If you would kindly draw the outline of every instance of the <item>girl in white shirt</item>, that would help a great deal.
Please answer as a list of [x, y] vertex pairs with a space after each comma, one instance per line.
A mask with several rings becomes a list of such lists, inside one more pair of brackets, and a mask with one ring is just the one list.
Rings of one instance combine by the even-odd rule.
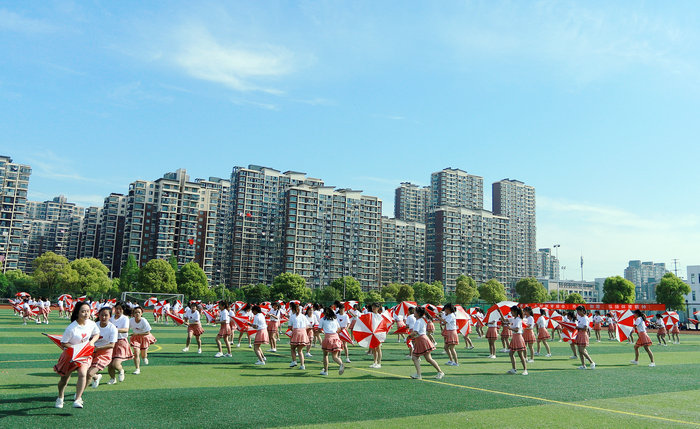
[[[396, 323], [397, 331], [402, 328], [406, 326], [403, 315], [399, 314], [398, 313], [398, 312], [394, 314], [393, 318], [395, 323]], [[400, 342], [405, 339], [404, 335], [402, 333], [398, 333], [400, 334], [397, 334], [397, 342]]]
[[[238, 316], [244, 319], [247, 319], [252, 322], [251, 315], [249, 312], [250, 306], [251, 305], [247, 304], [239, 311]], [[236, 347], [240, 347], [241, 341], [242, 336], [246, 333], [243, 330], [239, 331], [238, 342]], [[248, 347], [252, 349], [252, 340], [250, 335], [248, 335]]]
[[189, 351], [189, 346], [193, 335], [195, 337], [198, 347], [198, 354], [201, 354], [202, 350], [201, 343], [201, 336], [204, 332], [201, 323], [201, 314], [199, 310], [197, 302], [191, 302], [189, 306], [184, 313], [183, 318], [186, 322], [188, 331], [187, 333], [186, 346], [181, 350], [185, 352]]
[[507, 372], [510, 374], [517, 374], [515, 355], [517, 352], [523, 367], [522, 375], [528, 375], [525, 349], [526, 351], [526, 345], [523, 336], [523, 312], [517, 305], [510, 308], [511, 319], [507, 319], [505, 316], [501, 315], [501, 321], [504, 326], [508, 323], [512, 337], [509, 343], [510, 351], [509, 351], [512, 367], [513, 368]]
[[71, 362], [72, 352], [71, 348], [82, 345], [88, 341], [90, 346], [94, 346], [99, 337], [99, 330], [96, 324], [89, 319], [91, 312], [90, 306], [85, 303], [77, 303], [71, 315], [71, 322], [65, 330], [61, 340], [61, 346], [64, 350], [57, 363], [54, 367], [54, 371], [58, 373], [61, 377], [58, 383], [58, 395], [55, 405], [56, 408], [63, 408], [65, 388], [70, 379], [72, 372], [77, 370], [78, 374], [75, 397], [73, 404], [73, 408], [83, 408], [83, 404], [82, 395], [86, 385], [87, 374], [90, 362], [82, 363]]
[[268, 313], [269, 318], [270, 320], [267, 326], [268, 335], [270, 343], [270, 352], [276, 352], [276, 345], [279, 338], [279, 331], [281, 311], [280, 310], [280, 304], [277, 302], [272, 302], [272, 309]]
[[305, 315], [302, 314], [299, 304], [294, 302], [290, 304], [290, 314], [288, 323], [288, 327], [292, 329], [292, 335], [290, 339], [291, 354], [292, 360], [289, 368], [297, 366], [296, 356], [299, 356], [299, 369], [305, 370], [304, 354], [303, 349], [310, 344], [309, 338], [307, 332], [309, 322]]
[[663, 342], [663, 346], [667, 346], [667, 344], [665, 340], [666, 334], [666, 330], [665, 325], [662, 318], [662, 314], [658, 313], [654, 321], [657, 326], [657, 338], [659, 345], [662, 345], [662, 340]]
[[498, 338], [498, 322], [496, 320], [487, 322], [487, 328], [486, 337], [488, 341], [489, 345], [489, 351], [490, 355], [488, 357], [491, 359], [496, 359], [496, 348], [495, 344]]
[[635, 328], [638, 334], [638, 339], [634, 347], [635, 359], [630, 362], [634, 365], [638, 365], [639, 353], [639, 348], [644, 347], [651, 361], [648, 367], [655, 367], [654, 356], [650, 348], [653, 343], [650, 337], [648, 336], [646, 328], [646, 316], [638, 309], [633, 311], [635, 316], [634, 323]]
[[[338, 323], [341, 329], [341, 330], [346, 329], [349, 325], [349, 318], [345, 311], [344, 307], [342, 305], [337, 307], [338, 309], [336, 314]], [[346, 363], [350, 363], [349, 352], [347, 344], [345, 341], [340, 341], [342, 342], [343, 352], [345, 355], [346, 360], [345, 361]]]
[[534, 362], [534, 352], [533, 348], [536, 340], [534, 332], [535, 324], [533, 314], [531, 307], [527, 306], [523, 309], [524, 317], [522, 321], [523, 327], [523, 339], [525, 343], [529, 353], [529, 357], [527, 360], [528, 364]]
[[612, 341], [616, 340], [616, 338], [615, 319], [613, 318], [611, 313], [607, 313], [606, 316], [606, 321], [608, 325], [608, 330], [609, 340]]
[[100, 310], [98, 314], [98, 321], [97, 325], [99, 330], [99, 339], [94, 343], [95, 349], [92, 358], [92, 362], [88, 371], [88, 379], [92, 379], [92, 388], [98, 388], [102, 375], [98, 373], [107, 366], [112, 361], [113, 350], [118, 338], [118, 330], [110, 321], [112, 308], [105, 305]]
[[484, 325], [483, 320], [485, 316], [483, 309], [481, 307], [477, 307], [476, 312], [477, 319], [476, 328], [477, 333], [479, 338], [480, 338], [484, 337], [483, 328]]
[[128, 340], [128, 335], [130, 320], [126, 313], [127, 310], [130, 314], [131, 310], [128, 305], [122, 302], [116, 302], [114, 309], [114, 315], [110, 318], [110, 322], [116, 327], [118, 334], [117, 340], [114, 346], [112, 354], [112, 360], [108, 367], [108, 371], [110, 378], [107, 384], [115, 384], [117, 380], [116, 376], [118, 371], [118, 378], [119, 382], [124, 381], [125, 377], [124, 370], [122, 366], [123, 361], [132, 359], [133, 355]]
[[600, 332], [602, 329], [603, 318], [601, 316], [599, 311], [595, 311], [592, 322], [593, 322], [593, 329], [595, 333], [597, 343], [601, 341], [601, 336]]
[[587, 350], [587, 346], [589, 345], [589, 337], [588, 333], [589, 329], [589, 320], [586, 314], [586, 310], [584, 306], [580, 305], [576, 308], [577, 316], [577, 335], [575, 341], [578, 348], [579, 355], [581, 362], [581, 366], [577, 369], [586, 369], [585, 360], [586, 358], [590, 363], [590, 368], [595, 369], [596, 364], [592, 360]]
[[323, 358], [323, 369], [319, 375], [328, 375], [328, 355], [331, 354], [333, 361], [339, 365], [339, 376], [344, 373], [345, 367], [342, 361], [339, 357], [343, 347], [343, 343], [339, 338], [338, 333], [341, 329], [338, 323], [336, 315], [331, 307], [327, 307], [324, 311], [324, 317], [320, 322], [319, 328], [323, 332], [324, 338], [322, 342]]
[[680, 344], [680, 340], [679, 336], [680, 330], [679, 331], [678, 321], [674, 321], [671, 328], [670, 332], [671, 336], [671, 340], [672, 340], [674, 344]]
[[307, 320], [307, 335], [309, 339], [309, 343], [307, 344], [306, 349], [305, 357], [312, 357], [310, 350], [312, 344], [314, 333], [313, 327], [315, 322], [315, 317], [313, 313], [313, 307], [310, 306], [305, 309], [304, 316]]
[[[369, 350], [373, 356], [373, 364], [370, 365], [370, 368], [374, 368], [377, 369], [381, 368], [381, 364], [383, 356], [382, 343], [380, 342], [377, 346]], [[373, 303], [371, 308], [372, 310], [372, 321], [385, 317], [381, 315], [382, 309], [381, 305], [377, 303]]]
[[[537, 338], [537, 351], [535, 352], [535, 356], [540, 356], [540, 351], [541, 343], [543, 343], [547, 351], [546, 357], [551, 357], [551, 352], [550, 347], [548, 344], [548, 340], [550, 339], [550, 335], [546, 328], [547, 322], [545, 314], [542, 314], [539, 318], [536, 323], [538, 335]], [[542, 311], [546, 311], [543, 308]]]
[[314, 348], [322, 342], [320, 326], [321, 313], [322, 313], [320, 304], [316, 303], [313, 306], [313, 315], [314, 319], [313, 326], [313, 332], [314, 334], [312, 343]]
[[150, 333], [151, 327], [148, 321], [143, 316], [143, 309], [137, 305], [132, 311], [133, 318], [131, 319], [129, 324], [132, 334], [130, 341], [130, 345], [132, 346], [134, 357], [135, 371], [132, 373], [139, 376], [140, 372], [140, 366], [141, 358], [143, 355], [143, 361], [145, 365], [149, 365], [148, 356], [148, 350], [149, 346], [157, 341], [155, 337]]
[[45, 311], [43, 297], [39, 297], [37, 301], [35, 303], [38, 308], [38, 312], [36, 320], [36, 323], [39, 324], [41, 323], [41, 319], [43, 318], [47, 321], [48, 321], [47, 314]]
[[431, 353], [435, 348], [433, 342], [427, 337], [426, 332], [427, 323], [426, 319], [427, 315], [425, 309], [421, 307], [415, 308], [416, 319], [413, 328], [409, 336], [413, 339], [413, 344], [412, 359], [417, 372], [411, 376], [414, 379], [422, 379], [421, 373], [420, 358], [425, 357], [426, 361], [432, 365], [437, 371], [436, 379], [442, 379], [444, 374], [436, 361], [432, 358]]
[[458, 357], [455, 348], [459, 343], [457, 331], [456, 315], [454, 313], [455, 309], [451, 303], [447, 303], [443, 308], [444, 315], [441, 322], [442, 328], [442, 334], [444, 338], [444, 348], [448, 355], [449, 360], [448, 360], [447, 365], [452, 366], [459, 366]]
[[[214, 357], [219, 358], [223, 356], [228, 357], [232, 357], [229, 339], [231, 335], [230, 318], [228, 310], [228, 303], [225, 301], [219, 301], [219, 317], [220, 329], [216, 337], [216, 341], [218, 350]], [[221, 339], [223, 339], [226, 345], [227, 353], [223, 355]]]
[[254, 345], [254, 351], [259, 360], [254, 364], [259, 365], [265, 365], [266, 358], [262, 350], [261, 345], [269, 343], [269, 338], [265, 316], [258, 305], [253, 305], [252, 312], [254, 316], [253, 322], [251, 325], [256, 331]]

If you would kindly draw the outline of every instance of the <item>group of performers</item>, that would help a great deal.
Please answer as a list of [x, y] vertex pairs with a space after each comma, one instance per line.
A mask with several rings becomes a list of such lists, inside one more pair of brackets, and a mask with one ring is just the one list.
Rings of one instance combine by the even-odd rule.
[[[416, 371], [411, 378], [422, 379], [421, 363], [423, 359], [436, 370], [435, 379], [442, 379], [445, 373], [432, 355], [438, 345], [434, 337], [435, 324], [440, 323], [447, 362], [445, 366], [459, 366], [458, 346], [462, 335], [469, 350], [475, 348], [469, 337], [473, 326], [478, 335], [488, 339], [489, 359], [496, 359], [496, 343], [500, 337], [503, 347], [500, 351], [509, 353], [511, 366], [508, 374], [518, 374], [516, 360], [520, 361], [523, 375], [528, 375], [528, 364], [533, 362], [543, 346], [547, 357], [552, 356], [548, 341], [556, 334], [562, 335], [561, 329], [554, 329], [551, 336], [543, 317], [535, 318], [533, 308], [514, 306], [483, 323], [473, 324], [470, 318], [466, 327], [457, 328], [457, 309], [464, 311], [458, 306], [447, 304], [438, 311], [435, 307], [409, 306], [403, 314], [389, 312], [378, 303], [360, 308], [359, 303], [350, 306], [336, 301], [334, 305], [324, 308], [317, 304], [303, 306], [298, 302], [291, 302], [286, 306], [277, 302], [255, 305], [219, 302], [218, 309], [205, 310], [203, 303], [192, 301], [184, 311], [182, 319], [188, 330], [183, 352], [188, 352], [194, 336], [198, 354], [202, 353], [203, 320], [220, 325], [216, 336], [217, 352], [214, 358], [231, 358], [235, 331], [239, 331], [238, 348], [245, 333], [257, 359], [254, 365], [266, 365], [267, 358], [262, 345], [270, 344], [269, 352], [277, 353], [281, 323], [287, 322], [291, 359], [290, 368], [306, 369], [306, 359], [312, 357], [311, 348], [320, 345], [323, 354], [321, 375], [328, 375], [331, 359], [338, 367], [338, 375], [344, 374], [346, 363], [351, 363], [347, 344], [353, 344], [353, 330], [359, 320], [379, 320], [385, 324], [384, 335], [394, 323], [399, 341], [405, 340]], [[65, 388], [73, 372], [78, 374], [73, 407], [83, 408], [82, 395], [88, 383], [97, 389], [102, 378], [101, 371], [106, 368], [110, 378], [107, 384], [114, 384], [125, 380], [124, 361], [134, 359], [134, 376], [141, 373], [141, 363], [148, 365], [148, 348], [155, 342], [149, 322], [143, 317], [144, 309], [136, 304], [117, 302], [114, 306], [103, 305], [97, 313], [97, 323], [92, 320], [93, 309], [87, 302], [79, 302], [74, 305], [70, 318], [71, 322], [63, 333], [60, 344], [64, 351], [53, 369], [61, 376], [58, 386], [57, 408], [63, 408]], [[564, 315], [562, 325], [569, 323], [577, 334], [567, 333], [566, 339], [571, 341], [572, 359], [581, 359], [579, 369], [595, 369], [596, 365], [588, 350], [590, 331], [600, 342], [600, 331], [605, 323], [614, 324], [614, 318], [604, 319], [598, 312], [590, 317], [584, 306], [577, 306], [576, 311]], [[639, 349], [643, 348], [648, 355], [651, 367], [655, 366], [654, 356], [650, 348], [652, 341], [647, 332], [646, 316], [640, 310], [634, 310], [634, 325], [638, 338], [634, 346], [635, 359], [630, 362], [636, 365], [639, 361]], [[381, 368], [383, 339], [363, 344], [372, 358], [371, 369]], [[86, 343], [95, 348], [89, 359], [79, 362], [71, 361], [71, 348]], [[665, 344], [665, 330], [656, 335]]]

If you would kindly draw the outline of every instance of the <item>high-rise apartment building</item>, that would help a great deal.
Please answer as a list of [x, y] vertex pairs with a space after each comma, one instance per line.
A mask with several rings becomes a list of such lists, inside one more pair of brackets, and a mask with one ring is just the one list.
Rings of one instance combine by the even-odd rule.
[[494, 215], [507, 216], [510, 220], [508, 234], [508, 264], [509, 268], [508, 283], [512, 288], [520, 278], [535, 277], [537, 269], [536, 254], [536, 214], [535, 191], [534, 187], [526, 185], [522, 182], [515, 180], [505, 179], [492, 184], [492, 206]]
[[381, 265], [381, 285], [384, 286], [391, 283], [411, 284], [424, 281], [426, 277], [426, 260], [425, 256], [426, 236], [426, 224], [419, 222], [410, 222], [382, 217]]
[[408, 222], [420, 222], [425, 224], [427, 220], [427, 216], [430, 204], [431, 186], [423, 187], [407, 182], [403, 182], [395, 191], [395, 196], [394, 215], [396, 219]]
[[644, 262], [637, 260], [630, 260], [627, 267], [624, 271], [624, 277], [635, 285], [636, 300], [656, 300], [655, 289], [663, 276], [667, 271], [664, 263]]
[[553, 255], [550, 248], [542, 248], [537, 251], [536, 256], [536, 265], [537, 263], [536, 274], [536, 278], [545, 278], [555, 280], [559, 280], [560, 270], [559, 259]]
[[29, 165], [15, 164], [10, 157], [0, 155], [0, 192], [2, 199], [2, 204], [0, 208], [0, 266], [3, 272], [20, 268], [20, 255], [23, 254], [28, 243], [23, 237], [24, 225], [27, 202], [27, 194], [29, 179], [32, 171]]
[[480, 283], [494, 278], [505, 285], [509, 277], [508, 255], [508, 238], [509, 218], [483, 210], [473, 210], [461, 207], [443, 206], [435, 210], [427, 226], [427, 254], [428, 280], [438, 280], [442, 282], [446, 293], [455, 293], [456, 279], [462, 274], [470, 276]]
[[230, 195], [231, 181], [211, 176], [208, 180], [200, 179], [194, 181], [200, 185], [199, 194], [199, 202], [197, 224], [197, 233], [195, 243], [195, 261], [203, 268], [211, 285], [224, 285], [229, 283], [227, 278], [228, 272], [226, 262], [230, 254], [230, 240], [226, 234], [226, 220], [230, 218], [229, 214], [230, 204]]
[[445, 206], [460, 207], [477, 210], [483, 209], [483, 177], [472, 175], [462, 170], [450, 168], [447, 168], [431, 174], [431, 190], [430, 211], [435, 211], [438, 207]]
[[251, 164], [248, 168], [234, 167], [231, 178], [231, 203], [228, 216], [228, 223], [230, 231], [231, 249], [228, 266], [230, 270], [230, 284], [234, 287], [260, 283], [271, 284], [274, 277], [285, 270], [285, 258], [283, 250], [287, 203], [287, 193], [290, 188], [297, 185], [324, 186], [320, 179], [307, 178], [304, 173], [289, 171], [283, 173], [271, 168]]
[[334, 279], [349, 275], [358, 280], [364, 290], [377, 289], [380, 284], [380, 259], [381, 201], [376, 197], [362, 195], [361, 191], [320, 186], [297, 185], [289, 188], [287, 198], [286, 221], [284, 239], [284, 271], [296, 273], [305, 278], [310, 288], [321, 288], [327, 286]]
[[112, 278], [119, 277], [122, 264], [122, 255], [124, 243], [126, 216], [127, 196], [112, 192], [109, 196], [105, 197], [101, 213], [101, 224], [99, 234], [98, 249], [96, 257], [109, 269], [109, 273]]
[[85, 211], [85, 215], [83, 219], [83, 227], [81, 232], [80, 247], [78, 250], [78, 258], [98, 258], [101, 231], [102, 215], [102, 207], [88, 207]]

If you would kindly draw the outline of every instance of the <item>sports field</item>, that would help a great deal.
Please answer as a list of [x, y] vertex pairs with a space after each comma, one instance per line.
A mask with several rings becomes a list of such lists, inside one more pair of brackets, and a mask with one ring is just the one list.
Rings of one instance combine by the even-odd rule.
[[589, 428], [634, 427], [700, 427], [700, 335], [681, 334], [681, 345], [653, 346], [658, 367], [649, 369], [646, 353], [641, 356], [639, 367], [628, 364], [633, 357], [632, 345], [606, 341], [592, 342], [589, 350], [598, 367], [594, 370], [577, 370], [578, 360], [569, 360], [570, 351], [567, 343], [552, 342], [552, 358], [536, 357], [535, 363], [529, 365], [529, 376], [505, 374], [511, 366], [505, 352], [495, 360], [487, 359], [487, 341], [472, 335], [476, 348], [467, 352], [460, 343], [460, 367], [449, 367], [439, 349], [434, 354], [447, 376], [441, 381], [432, 379], [436, 371], [424, 363], [423, 381], [409, 379], [414, 369], [404, 344], [391, 337], [385, 342], [382, 369], [370, 369], [371, 359], [360, 347], [351, 348], [351, 361], [344, 375], [338, 377], [336, 364], [331, 364], [329, 376], [319, 376], [321, 349], [312, 349], [313, 358], [308, 358], [306, 371], [289, 368], [288, 338], [283, 335], [279, 353], [267, 353], [268, 365], [254, 366], [256, 358], [245, 342], [233, 351], [233, 358], [214, 358], [216, 326], [205, 327], [203, 354], [181, 352], [186, 330], [182, 327], [153, 325], [153, 333], [159, 341], [149, 351], [150, 366], [143, 366], [141, 375], [131, 375], [133, 363], [126, 363], [126, 381], [115, 385], [101, 384], [98, 389], [86, 388], [84, 409], [72, 409], [75, 375], [66, 390], [64, 409], [54, 409], [58, 377], [52, 370], [60, 350], [40, 332], [61, 334], [68, 322], [57, 318], [54, 310], [50, 325], [22, 325], [9, 309], [0, 309], [0, 427], [14, 428], [73, 427], [310, 427], [385, 428], [430, 425], [436, 428], [449, 427], [581, 427]]

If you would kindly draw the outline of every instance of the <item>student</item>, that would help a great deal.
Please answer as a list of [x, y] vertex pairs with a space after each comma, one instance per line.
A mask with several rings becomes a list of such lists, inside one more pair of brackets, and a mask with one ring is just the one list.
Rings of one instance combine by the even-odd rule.
[[[251, 318], [251, 314], [249, 313], [250, 305], [246, 304], [241, 310], [238, 315], [240, 317], [252, 321]], [[241, 341], [242, 336], [244, 335], [244, 331], [239, 331], [238, 342], [237, 346], [235, 347], [240, 347]], [[248, 347], [252, 349], [252, 340], [250, 335], [248, 335]]]
[[467, 321], [465, 335], [464, 333], [463, 337], [465, 341], [465, 348], [469, 350], [473, 349], [475, 347], [474, 346], [469, 336], [471, 334], [472, 330], [472, 325], [473, 327], [471, 316], [467, 316]]
[[602, 328], [603, 319], [601, 316], [599, 311], [595, 311], [595, 313], [592, 320], [594, 325], [593, 329], [595, 333], [597, 343], [601, 341], [601, 336], [600, 332]]
[[[23, 325], [27, 325], [27, 321], [30, 320], [35, 320], [33, 316], [32, 318], [31, 308], [30, 304], [29, 299], [25, 298], [22, 304]], [[35, 322], [40, 323], [38, 317], [37, 318]]]
[[577, 335], [575, 341], [578, 348], [579, 355], [581, 362], [581, 366], [577, 369], [587, 369], [584, 358], [590, 362], [590, 368], [595, 369], [596, 364], [591, 358], [587, 350], [587, 346], [589, 345], [589, 337], [588, 333], [589, 329], [589, 320], [586, 314], [586, 310], [584, 306], [580, 305], [576, 308], [577, 316]]
[[313, 328], [315, 321], [315, 317], [313, 313], [313, 307], [310, 306], [305, 309], [304, 316], [307, 320], [307, 335], [309, 339], [309, 342], [306, 347], [306, 352], [305, 357], [310, 357], [314, 356], [310, 352], [310, 350], [314, 336], [314, 332]]
[[517, 353], [521, 361], [523, 368], [522, 375], [528, 375], [525, 350], [526, 346], [523, 337], [523, 312], [517, 305], [510, 308], [511, 319], [507, 319], [504, 315], [501, 314], [501, 321], [504, 326], [509, 325], [509, 331], [511, 331], [512, 338], [509, 343], [510, 350], [509, 351], [512, 369], [507, 372], [510, 374], [517, 374], [515, 355]]
[[99, 329], [95, 323], [89, 319], [91, 311], [90, 306], [85, 303], [78, 302], [75, 306], [71, 316], [71, 322], [65, 330], [62, 336], [61, 343], [61, 347], [64, 351], [61, 355], [57, 363], [53, 368], [61, 377], [58, 383], [58, 396], [55, 403], [55, 408], [63, 408], [64, 402], [64, 394], [66, 386], [69, 381], [73, 371], [78, 371], [78, 379], [76, 383], [76, 389], [75, 398], [73, 404], [73, 408], [83, 408], [82, 394], [86, 386], [87, 374], [91, 361], [80, 363], [71, 362], [72, 351], [70, 349], [75, 346], [88, 342], [93, 346], [99, 337]]
[[503, 349], [502, 347], [501, 352], [510, 352], [510, 347], [509, 343], [511, 338], [512, 338], [512, 334], [509, 328], [511, 315], [509, 312], [506, 316], [505, 314], [504, 317], [507, 321], [507, 323], [502, 323], [501, 328], [500, 338], [502, 343]]
[[[40, 316], [42, 317], [45, 324], [49, 324], [49, 318], [48, 318], [50, 310], [50, 301], [45, 297], [40, 297], [39, 299], [40, 309], [41, 311]], [[37, 317], [37, 321], [39, 320]]]
[[529, 358], [527, 360], [528, 363], [534, 363], [534, 353], [533, 346], [536, 340], [534, 333], [534, 326], [535, 324], [533, 314], [531, 307], [527, 306], [522, 310], [524, 317], [522, 323], [522, 336], [528, 351]]
[[342, 342], [337, 334], [341, 329], [338, 323], [336, 314], [331, 307], [327, 307], [324, 311], [324, 317], [320, 322], [320, 330], [323, 332], [324, 336], [322, 343], [323, 357], [323, 369], [320, 373], [320, 375], [328, 375], [328, 365], [329, 361], [328, 357], [330, 353], [333, 360], [340, 366], [338, 372], [340, 376], [344, 373], [345, 367], [340, 357], [340, 353], [342, 350]]
[[648, 336], [646, 328], [646, 316], [638, 309], [633, 311], [634, 315], [635, 315], [634, 324], [638, 334], [638, 339], [634, 347], [635, 359], [630, 362], [634, 365], [638, 365], [639, 353], [639, 348], [643, 346], [651, 361], [648, 367], [655, 367], [654, 357], [650, 347], [653, 343], [650, 337]]
[[269, 343], [269, 339], [265, 317], [259, 306], [256, 305], [251, 309], [254, 316], [253, 322], [251, 326], [257, 331], [255, 336], [254, 347], [254, 351], [259, 360], [254, 364], [259, 365], [265, 365], [266, 361], [266, 358], [262, 350], [261, 345]]
[[487, 322], [487, 328], [486, 337], [488, 341], [489, 345], [489, 351], [490, 355], [488, 357], [491, 359], [496, 359], [496, 348], [495, 344], [498, 337], [498, 322], [496, 320]]
[[484, 337], [483, 328], [484, 325], [483, 320], [485, 316], [483, 309], [477, 306], [476, 310], [477, 314], [477, 318], [476, 329], [479, 339], [480, 338]]
[[125, 378], [124, 370], [122, 366], [123, 361], [132, 359], [133, 357], [129, 343], [127, 340], [130, 323], [130, 320], [127, 314], [131, 315], [131, 308], [126, 304], [122, 302], [116, 302], [114, 309], [114, 315], [110, 318], [110, 322], [117, 328], [118, 335], [117, 340], [114, 346], [112, 356], [112, 360], [108, 367], [108, 371], [110, 378], [107, 384], [111, 385], [117, 382], [116, 375], [118, 371], [118, 381], [123, 382]]
[[[370, 349], [373, 356], [373, 364], [370, 365], [370, 368], [374, 368], [377, 369], [381, 368], [381, 364], [383, 355], [382, 348], [382, 344], [381, 342], [375, 347]], [[384, 316], [381, 315], [382, 308], [380, 304], [374, 303], [371, 308], [372, 310], [372, 316], [373, 320], [380, 319]]]
[[322, 341], [321, 335], [320, 324], [322, 309], [321, 305], [317, 303], [313, 303], [313, 319], [314, 317], [313, 324], [313, 347], [320, 345]]
[[268, 313], [270, 320], [267, 327], [270, 344], [270, 352], [276, 352], [276, 346], [278, 338], [279, 333], [280, 319], [281, 314], [280, 307], [281, 309], [279, 302], [272, 302], [272, 309]]
[[[393, 319], [396, 324], [396, 326], [397, 330], [398, 330], [406, 326], [403, 315], [402, 315], [397, 312], [393, 315]], [[404, 334], [399, 333], [398, 335], [397, 333], [397, 342], [402, 342], [405, 338]]]
[[65, 310], [64, 305], [64, 300], [62, 299], [60, 300], [58, 300], [59, 312], [59, 318], [67, 317], [67, 313]]
[[663, 340], [663, 346], [667, 346], [666, 339], [665, 341], [666, 334], [666, 330], [665, 325], [662, 318], [662, 314], [660, 313], [659, 312], [656, 316], [655, 321], [656, 326], [657, 324], [657, 336], [658, 344], [661, 345]]
[[235, 307], [235, 302], [234, 304], [233, 302], [229, 304], [228, 312], [229, 316], [229, 324], [231, 332], [229, 336], [229, 340], [230, 344], [234, 344], [234, 336], [236, 329], [236, 325], [234, 320], [235, 314], [236, 316]]
[[148, 349], [150, 345], [156, 342], [156, 338], [150, 333], [151, 327], [148, 321], [143, 316], [143, 309], [138, 306], [132, 310], [133, 317], [130, 321], [130, 328], [132, 331], [132, 335], [130, 341], [134, 355], [135, 371], [132, 373], [139, 376], [140, 370], [141, 357], [143, 357], [143, 361], [145, 365], [149, 365], [148, 356]]
[[606, 316], [606, 321], [608, 325], [608, 330], [609, 340], [612, 341], [616, 340], [616, 338], [615, 319], [613, 318], [611, 313], [607, 313]]
[[102, 375], [98, 373], [111, 363], [114, 346], [117, 342], [118, 334], [117, 328], [109, 321], [112, 313], [112, 308], [108, 306], [103, 306], [98, 313], [98, 319], [99, 339], [94, 343], [95, 349], [92, 358], [92, 362], [87, 373], [88, 379], [92, 380], [92, 388], [98, 388]]
[[444, 338], [444, 347], [449, 359], [447, 363], [448, 366], [459, 366], [458, 357], [455, 348], [459, 343], [457, 331], [456, 315], [454, 313], [455, 309], [451, 303], [447, 303], [443, 308], [444, 315], [441, 322], [442, 328], [442, 334]]
[[[337, 307], [337, 311], [336, 313], [338, 324], [341, 330], [346, 329], [349, 325], [349, 318], [345, 311], [344, 307], [341, 305]], [[345, 356], [345, 362], [350, 363], [351, 361], [349, 357], [348, 343], [341, 341], [343, 350], [342, 350]]]
[[188, 352], [192, 336], [195, 337], [198, 347], [198, 354], [202, 354], [202, 347], [201, 336], [204, 332], [204, 331], [201, 325], [201, 315], [200, 310], [203, 308], [195, 302], [191, 302], [189, 306], [185, 312], [183, 317], [187, 324], [187, 333], [186, 346], [181, 350], [184, 352]]
[[292, 329], [292, 336], [290, 339], [291, 354], [292, 360], [289, 368], [297, 366], [296, 356], [299, 356], [299, 369], [305, 370], [304, 351], [303, 353], [304, 347], [308, 346], [310, 342], [307, 329], [309, 325], [309, 322], [306, 316], [302, 314], [299, 304], [294, 302], [290, 304], [290, 314], [288, 323], [288, 327]]
[[406, 358], [412, 358], [413, 338], [409, 335], [413, 329], [414, 324], [416, 319], [415, 314], [415, 307], [408, 307], [408, 315], [406, 318], [406, 326], [408, 327], [409, 333], [407, 343], [409, 350], [408, 355], [407, 353]]
[[[569, 343], [570, 347], [572, 351], [572, 356], [569, 357], [569, 359], [577, 359], [578, 357], [576, 341], [574, 340], [570, 340]], [[576, 315], [572, 312], [568, 312], [564, 317], [565, 321], [567, 321], [571, 323], [577, 323]]]
[[540, 356], [540, 349], [541, 343], [543, 343], [547, 351], [546, 357], [551, 357], [551, 352], [550, 347], [548, 344], [548, 340], [550, 339], [550, 335], [546, 328], [547, 323], [545, 318], [546, 317], [542, 316], [537, 320], [536, 325], [538, 329], [537, 346], [537, 351], [533, 354], [536, 356]]
[[[226, 357], [232, 357], [229, 339], [231, 335], [230, 319], [228, 309], [228, 303], [225, 301], [219, 301], [219, 317], [220, 329], [216, 336], [216, 340], [218, 351], [214, 356], [215, 358]], [[225, 355], [222, 351], [222, 345], [221, 340], [223, 339], [226, 346], [227, 352]]]
[[432, 365], [437, 371], [436, 379], [442, 379], [444, 374], [436, 361], [432, 358], [431, 353], [435, 348], [433, 342], [427, 337], [426, 330], [427, 324], [426, 317], [427, 315], [425, 309], [421, 307], [417, 307], [415, 311], [416, 319], [411, 332], [409, 336], [413, 338], [413, 345], [412, 357], [416, 371], [415, 375], [410, 376], [414, 379], [422, 379], [421, 373], [420, 358], [425, 357], [426, 361]]
[[678, 321], [674, 321], [671, 328], [670, 332], [672, 341], [673, 341], [673, 344], [680, 344], [680, 340], [679, 335], [680, 331], [679, 328]]
[[[435, 326], [433, 320], [433, 318], [429, 315], [427, 311], [426, 312], [424, 317], [426, 324], [426, 334], [427, 336], [433, 344], [433, 346], [437, 344], [436, 340], [434, 337]], [[437, 308], [434, 309], [437, 310]]]

